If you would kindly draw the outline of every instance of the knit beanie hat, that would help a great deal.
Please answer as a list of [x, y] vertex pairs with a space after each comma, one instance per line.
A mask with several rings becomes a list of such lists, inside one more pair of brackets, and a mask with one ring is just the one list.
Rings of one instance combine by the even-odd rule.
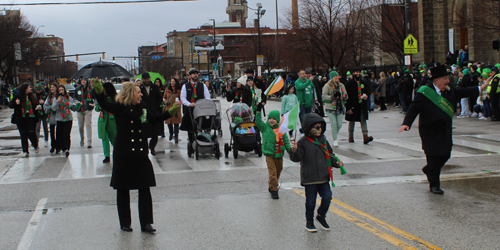
[[238, 79], [237, 82], [244, 86], [246, 86], [247, 82], [247, 77], [248, 76], [244, 75]]
[[469, 75], [470, 72], [469, 69], [464, 69], [463, 71], [462, 69], [463, 76]]
[[43, 90], [43, 87], [41, 83], [35, 83], [34, 87], [35, 91], [39, 91]]
[[273, 110], [269, 112], [268, 117], [268, 121], [271, 118], [276, 119], [274, 120], [278, 121], [278, 125], [280, 123], [281, 117], [280, 112], [277, 110]]
[[337, 71], [331, 71], [329, 74], [330, 79], [333, 79], [334, 77], [339, 75]]
[[496, 66], [495, 66], [491, 68], [492, 73], [493, 71], [496, 72], [497, 75], [499, 72], [499, 68]]

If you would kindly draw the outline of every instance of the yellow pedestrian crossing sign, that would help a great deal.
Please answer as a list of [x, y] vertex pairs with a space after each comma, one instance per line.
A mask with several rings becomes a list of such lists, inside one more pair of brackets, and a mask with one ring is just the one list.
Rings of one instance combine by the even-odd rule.
[[404, 41], [404, 54], [417, 54], [418, 52], [418, 41], [410, 33]]

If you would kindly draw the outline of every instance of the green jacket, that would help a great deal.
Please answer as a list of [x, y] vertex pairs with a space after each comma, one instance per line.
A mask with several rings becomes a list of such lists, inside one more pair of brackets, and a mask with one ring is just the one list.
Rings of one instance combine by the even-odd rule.
[[314, 103], [314, 87], [315, 89], [313, 82], [308, 79], [307, 78], [305, 82], [298, 78], [295, 83], [296, 93], [297, 91], [297, 97], [301, 106], [305, 108], [312, 108]]
[[[114, 115], [110, 115], [110, 113], [101, 109], [99, 104], [97, 104], [95, 108], [95, 111], [100, 112], [100, 114], [98, 120], [98, 137], [99, 139], [103, 139], [107, 136], [105, 135], [108, 134], [109, 138], [116, 138], [117, 130], [116, 122], [115, 119]], [[108, 96], [108, 100], [109, 102], [109, 98]]]
[[276, 119], [279, 123], [273, 127], [268, 122], [264, 123], [262, 120], [262, 115], [259, 110], [256, 114], [256, 124], [258, 128], [262, 134], [262, 150], [264, 155], [279, 159], [283, 158], [285, 149], [290, 153], [290, 146], [287, 132], [282, 136], [280, 142], [276, 142], [276, 133], [272, 130], [279, 127], [280, 115], [279, 111], [274, 110], [268, 113], [268, 117]]

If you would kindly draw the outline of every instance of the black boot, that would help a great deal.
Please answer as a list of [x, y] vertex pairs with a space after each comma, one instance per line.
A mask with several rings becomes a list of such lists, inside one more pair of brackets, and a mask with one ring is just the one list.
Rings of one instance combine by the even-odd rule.
[[105, 157], [105, 160], [104, 158], [103, 163], [109, 163], [110, 161], [110, 157]]
[[314, 222], [313, 220], [307, 220], [306, 225], [306, 230], [309, 232], [317, 232], [317, 228], [315, 227]]

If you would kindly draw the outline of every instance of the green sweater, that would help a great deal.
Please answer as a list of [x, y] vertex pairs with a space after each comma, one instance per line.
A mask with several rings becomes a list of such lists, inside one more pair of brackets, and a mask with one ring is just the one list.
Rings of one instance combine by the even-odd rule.
[[299, 101], [301, 106], [305, 108], [312, 108], [314, 103], [314, 98], [313, 94], [314, 88], [313, 82], [308, 79], [307, 78], [304, 82], [299, 78], [298, 78], [295, 83], [296, 93], [297, 91], [297, 97]]
[[280, 159], [283, 158], [285, 149], [288, 152], [290, 152], [290, 146], [287, 132], [281, 138], [280, 142], [276, 142], [276, 133], [272, 130], [279, 127], [280, 115], [279, 111], [274, 110], [268, 113], [268, 117], [276, 119], [279, 123], [273, 127], [268, 122], [264, 123], [262, 120], [262, 115], [259, 110], [256, 114], [256, 124], [258, 128], [262, 134], [262, 139], [263, 143], [262, 146], [263, 154], [267, 156]]

